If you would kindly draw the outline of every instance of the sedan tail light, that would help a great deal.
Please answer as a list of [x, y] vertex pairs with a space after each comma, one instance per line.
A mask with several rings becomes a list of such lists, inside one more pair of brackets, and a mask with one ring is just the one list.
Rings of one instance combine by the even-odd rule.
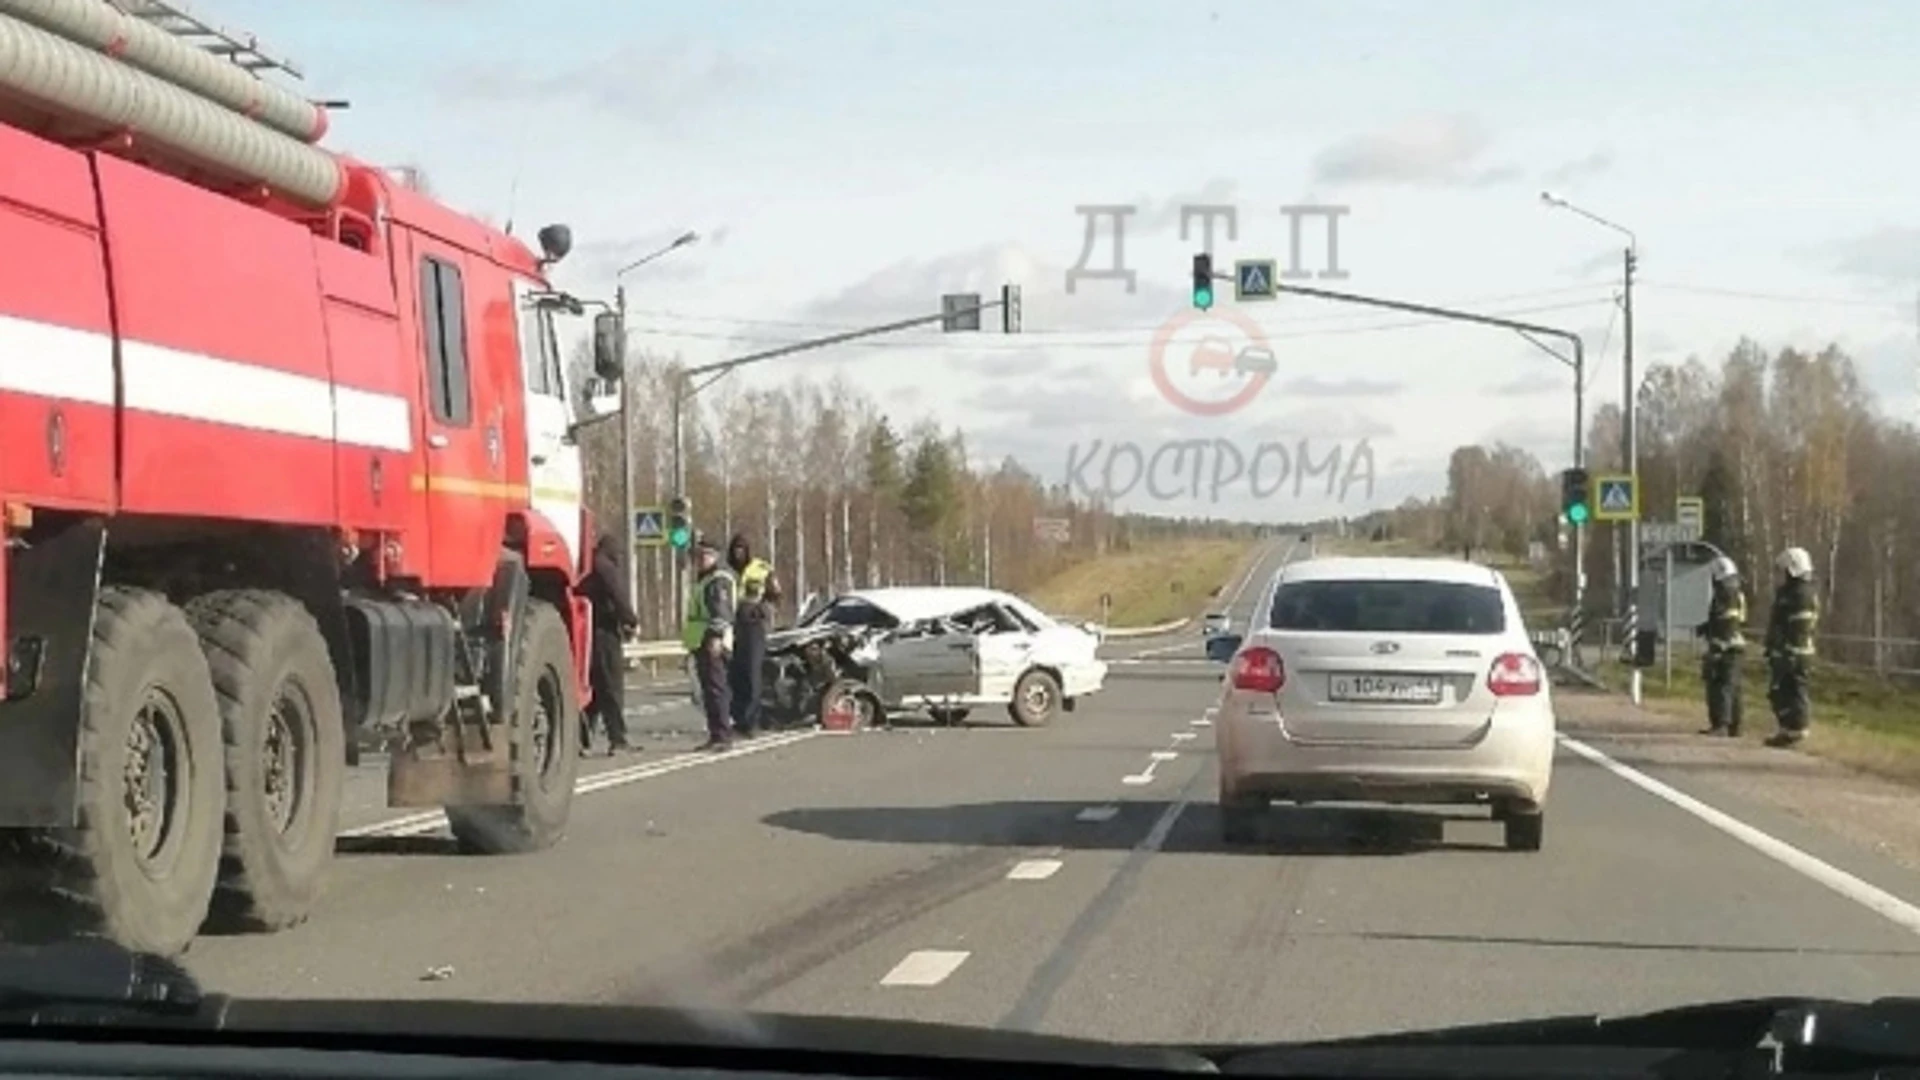
[[1494, 662], [1488, 676], [1487, 684], [1492, 693], [1498, 697], [1529, 696], [1540, 692], [1542, 685], [1542, 673], [1538, 661], [1530, 655], [1518, 653], [1507, 653], [1498, 657]]
[[1231, 674], [1231, 683], [1235, 689], [1266, 693], [1278, 693], [1285, 684], [1285, 669], [1281, 656], [1273, 649], [1262, 646], [1256, 646], [1242, 651], [1234, 658]]

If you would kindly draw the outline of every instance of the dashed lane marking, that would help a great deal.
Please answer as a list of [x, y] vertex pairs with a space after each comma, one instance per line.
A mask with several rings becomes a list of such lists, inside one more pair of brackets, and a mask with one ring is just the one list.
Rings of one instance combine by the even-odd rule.
[[1195, 732], [1175, 732], [1172, 737], [1176, 742], [1193, 740], [1199, 738]]
[[1170, 761], [1178, 759], [1179, 755], [1176, 751], [1166, 750], [1168, 751], [1156, 751], [1151, 754], [1151, 760], [1158, 762]]
[[967, 951], [919, 950], [909, 954], [881, 979], [881, 986], [928, 987], [939, 985], [954, 973], [971, 954]]
[[1920, 908], [1644, 773], [1578, 740], [1560, 735], [1559, 742], [1575, 754], [1688, 813], [1793, 870], [1913, 932], [1920, 933]]
[[[820, 730], [807, 730], [760, 738], [723, 752], [692, 751], [645, 764], [625, 767], [580, 778], [575, 785], [575, 794], [586, 794], [791, 745], [821, 735]], [[449, 826], [444, 812], [436, 810], [410, 814], [342, 831], [339, 836], [355, 838], [378, 837], [401, 837], [429, 835]]]
[[1061, 869], [1064, 864], [1061, 860], [1051, 859], [1036, 859], [1019, 862], [1009, 872], [1006, 879], [1017, 881], [1034, 881], [1047, 879]]
[[1111, 805], [1104, 805], [1084, 808], [1076, 816], [1076, 820], [1084, 822], [1104, 822], [1113, 819], [1118, 813], [1119, 807]]

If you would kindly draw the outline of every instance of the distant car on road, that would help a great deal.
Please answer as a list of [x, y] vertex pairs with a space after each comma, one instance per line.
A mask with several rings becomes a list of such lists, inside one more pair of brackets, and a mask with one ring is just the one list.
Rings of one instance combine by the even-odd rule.
[[1555, 720], [1548, 682], [1506, 579], [1491, 568], [1449, 560], [1398, 558], [1321, 558], [1288, 564], [1276, 575], [1245, 635], [1223, 634], [1207, 640], [1209, 658], [1229, 663], [1215, 719], [1223, 838], [1232, 843], [1254, 840], [1272, 801], [1487, 805], [1503, 827], [1508, 849], [1539, 850], [1555, 745]]
[[1204, 636], [1211, 637], [1227, 632], [1230, 627], [1229, 616], [1223, 612], [1213, 612], [1205, 615], [1202, 622], [1201, 631]]

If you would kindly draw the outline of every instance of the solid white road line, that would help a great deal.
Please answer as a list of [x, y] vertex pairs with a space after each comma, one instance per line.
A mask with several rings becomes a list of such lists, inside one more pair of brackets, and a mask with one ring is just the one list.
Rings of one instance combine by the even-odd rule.
[[1111, 805], [1104, 805], [1084, 808], [1076, 816], [1076, 820], [1084, 822], [1104, 822], [1113, 819], [1118, 813], [1119, 807]]
[[1174, 751], [1169, 750], [1165, 751], [1156, 751], [1151, 754], [1151, 760], [1158, 762], [1176, 760], [1180, 755]]
[[[633, 783], [684, 770], [782, 747], [822, 735], [820, 730], [806, 730], [761, 738], [724, 752], [693, 751], [673, 756], [659, 761], [617, 769], [580, 778], [575, 785], [575, 794], [584, 794]], [[431, 834], [449, 826], [444, 812], [438, 810], [415, 813], [342, 831], [339, 836], [355, 838], [376, 837], [405, 837]]]
[[880, 980], [883, 986], [929, 987], [938, 985], [949, 977], [963, 964], [971, 953], [963, 951], [920, 950], [909, 954]]
[[1767, 856], [1915, 933], [1920, 933], [1920, 908], [1652, 777], [1618, 761], [1592, 746], [1562, 735], [1558, 740], [1575, 754], [1692, 815]]
[[1014, 866], [1007, 875], [1007, 880], [1026, 881], [1046, 880], [1063, 867], [1063, 861], [1054, 859], [1035, 859], [1022, 861]]

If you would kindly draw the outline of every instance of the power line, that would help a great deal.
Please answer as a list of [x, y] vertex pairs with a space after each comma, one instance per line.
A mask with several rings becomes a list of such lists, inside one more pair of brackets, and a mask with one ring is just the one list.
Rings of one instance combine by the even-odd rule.
[[1776, 302], [1886, 309], [1892, 311], [1900, 310], [1900, 302], [1892, 300], [1873, 300], [1857, 297], [1833, 297], [1804, 294], [1790, 294], [1763, 292], [1642, 280], [1635, 283], [1644, 288], [1662, 289], [1674, 292]]
[[[970, 351], [1020, 351], [1032, 349], [1118, 349], [1151, 347], [1153, 336], [1080, 341], [1051, 341], [1040, 347], [1020, 340], [1025, 334], [1009, 337], [985, 336], [960, 343]], [[1369, 325], [1263, 334], [1268, 341], [1312, 339], [1455, 325], [1454, 321], [1430, 316]], [[642, 326], [629, 327], [629, 333], [680, 340], [709, 340], [737, 344], [775, 347], [805, 340]], [[875, 349], [900, 349], [956, 343], [952, 335], [902, 335], [887, 341], [848, 342], [848, 346]], [[1607, 300], [1591, 299], [1490, 311], [1486, 314], [1507, 317], [1588, 308]]]
[[[629, 308], [629, 315], [690, 322], [715, 322], [748, 327], [766, 327], [836, 331], [859, 328], [863, 324], [853, 323], [758, 318], [717, 314], [679, 312], [670, 310]], [[1451, 307], [1538, 299], [1613, 288], [1612, 283], [1598, 282], [1540, 290], [1484, 296], [1449, 302]], [[1131, 332], [1151, 334], [1161, 328], [1155, 324], [1084, 329], [1050, 328], [1026, 328], [1021, 332], [1028, 336], [1077, 335]], [[1339, 323], [1378, 317], [1364, 312], [1335, 312], [1315, 315], [1285, 316], [1273, 319], [1268, 323], [1293, 324]]]

